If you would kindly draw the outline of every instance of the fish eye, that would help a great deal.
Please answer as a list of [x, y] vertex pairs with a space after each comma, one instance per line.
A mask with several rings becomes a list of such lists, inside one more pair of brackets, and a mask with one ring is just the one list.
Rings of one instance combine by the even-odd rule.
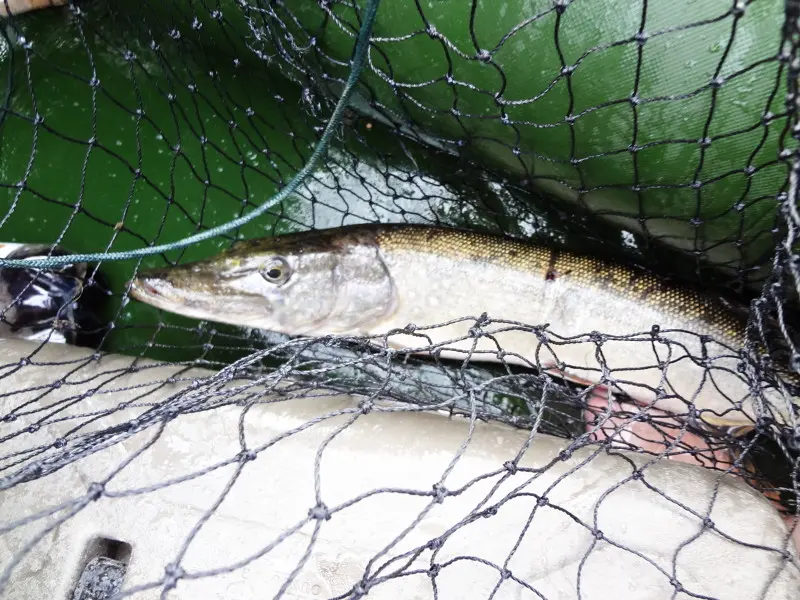
[[282, 257], [274, 257], [267, 261], [260, 271], [261, 276], [268, 282], [278, 285], [285, 283], [289, 279], [291, 272], [289, 265]]

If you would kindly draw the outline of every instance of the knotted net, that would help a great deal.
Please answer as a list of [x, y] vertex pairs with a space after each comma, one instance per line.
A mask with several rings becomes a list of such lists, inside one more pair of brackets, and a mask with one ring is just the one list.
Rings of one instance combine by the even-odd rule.
[[[437, 343], [414, 355], [394, 349], [387, 335], [298, 337], [184, 317], [129, 299], [129, 282], [139, 270], [208, 258], [239, 240], [362, 223], [414, 223], [496, 233], [640, 267], [735, 299], [749, 315], [747, 345], [753, 382], [800, 365], [793, 333], [798, 292], [798, 57], [800, 5], [765, 0], [688, 2], [649, 0], [467, 2], [401, 0], [379, 4], [365, 65], [323, 160], [287, 198], [240, 226], [186, 247], [88, 264], [74, 314], [38, 315], [33, 325], [19, 308], [42, 280], [3, 266], [6, 329], [0, 379], [0, 593], [10, 598], [232, 598], [484, 597], [489, 598], [788, 598], [797, 593], [800, 570], [794, 543], [799, 435], [794, 416], [781, 422], [762, 404], [746, 429], [710, 428], [699, 422], [691, 400], [679, 415], [606, 398], [598, 387], [567, 382], [536, 367], [441, 358]], [[285, 187], [308, 162], [323, 135], [352, 68], [352, 53], [369, 3], [361, 1], [178, 0], [129, 4], [95, 0], [6, 17], [2, 39], [3, 107], [0, 113], [0, 186], [4, 189], [0, 242], [55, 245], [80, 254], [128, 252], [175, 242], [248, 215]], [[539, 323], [511, 323], [541, 342], [604, 342], [602, 324], [579, 340], [563, 340]], [[486, 306], [486, 315], [451, 315], [470, 323], [473, 337], [504, 317]], [[777, 363], [763, 361], [763, 347], [780, 346]], [[607, 384], [620, 375], [600, 360]]]

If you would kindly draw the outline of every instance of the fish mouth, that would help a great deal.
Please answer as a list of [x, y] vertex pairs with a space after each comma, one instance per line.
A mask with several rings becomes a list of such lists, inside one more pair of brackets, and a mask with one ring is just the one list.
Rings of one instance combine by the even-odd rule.
[[156, 273], [145, 273], [130, 280], [129, 296], [134, 299], [161, 309], [172, 310], [179, 308], [185, 304], [174, 291], [171, 293], [166, 289], [172, 287], [164, 277], [158, 277]]
[[183, 316], [200, 319], [208, 319], [213, 315], [215, 304], [213, 295], [207, 292], [188, 294], [181, 287], [173, 284], [167, 272], [158, 270], [144, 272], [130, 281], [129, 296], [138, 301], [162, 310]]
[[258, 297], [259, 306], [255, 309], [253, 297], [228, 289], [213, 270], [209, 271], [196, 263], [182, 267], [167, 269], [156, 269], [144, 271], [130, 281], [129, 297], [142, 303], [178, 316], [197, 320], [217, 322], [239, 327], [248, 327], [259, 326], [257, 315], [269, 314], [269, 309], [264, 298]]

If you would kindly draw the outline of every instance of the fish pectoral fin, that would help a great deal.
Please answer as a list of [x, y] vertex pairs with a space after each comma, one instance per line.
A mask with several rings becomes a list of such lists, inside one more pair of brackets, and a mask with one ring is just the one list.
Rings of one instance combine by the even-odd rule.
[[547, 373], [579, 385], [589, 387], [603, 385], [598, 382], [599, 381], [587, 379], [567, 370], [563, 370], [558, 367], [556, 363], [544, 363], [541, 368], [542, 372]]
[[727, 433], [735, 437], [740, 437], [751, 431], [756, 425], [744, 415], [740, 418], [715, 416], [715, 414], [704, 411], [700, 415], [700, 419], [707, 424], [718, 429], [726, 429]]

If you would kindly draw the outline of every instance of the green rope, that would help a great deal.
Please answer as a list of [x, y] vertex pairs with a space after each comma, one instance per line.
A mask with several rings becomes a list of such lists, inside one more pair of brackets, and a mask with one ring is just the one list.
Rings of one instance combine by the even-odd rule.
[[343, 92], [329, 121], [313, 153], [305, 165], [283, 189], [248, 214], [232, 220], [224, 224], [170, 243], [128, 251], [105, 253], [64, 255], [37, 259], [0, 259], [0, 267], [48, 269], [81, 262], [118, 261], [145, 257], [187, 247], [193, 244], [208, 240], [242, 226], [260, 216], [274, 206], [279, 204], [292, 194], [313, 171], [326, 153], [335, 130], [338, 126], [363, 68], [368, 50], [370, 37], [380, 0], [367, 0], [363, 21], [359, 31], [350, 74]]

